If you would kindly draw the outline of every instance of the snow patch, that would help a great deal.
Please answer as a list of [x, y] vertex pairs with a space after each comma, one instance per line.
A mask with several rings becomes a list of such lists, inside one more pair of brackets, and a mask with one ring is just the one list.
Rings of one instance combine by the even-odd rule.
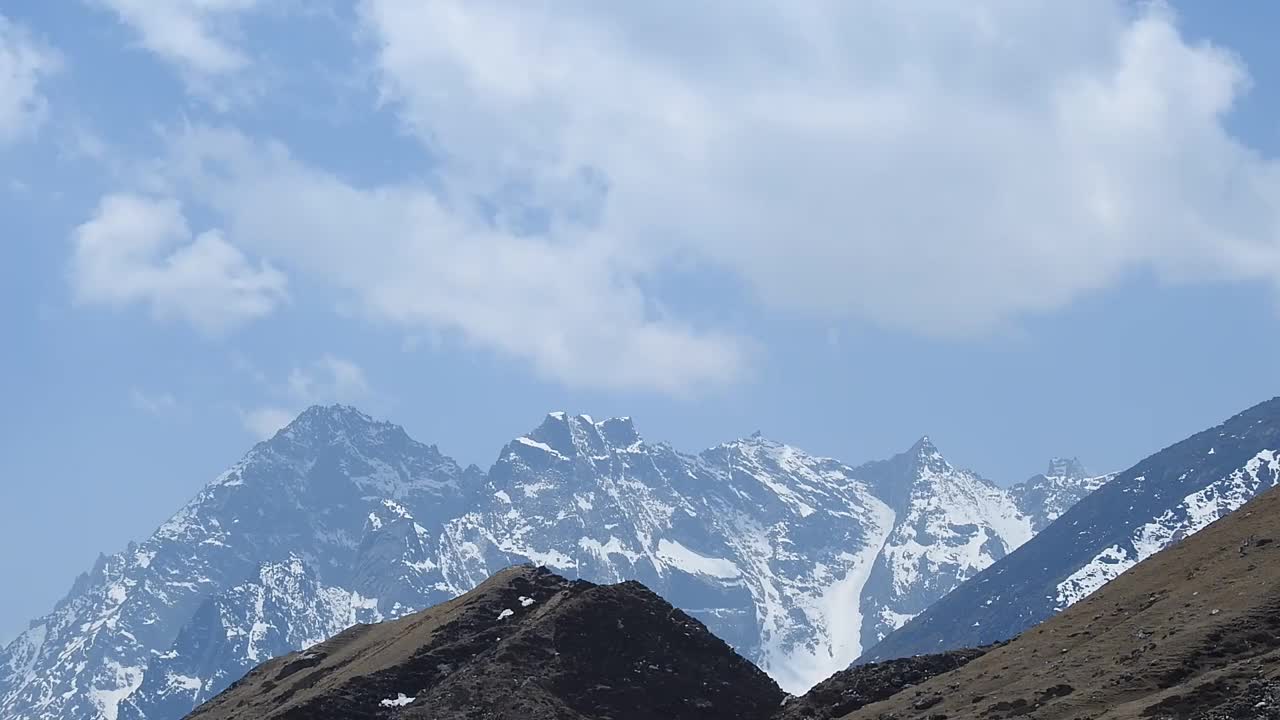
[[658, 541], [656, 557], [663, 562], [691, 574], [699, 574], [722, 579], [733, 579], [741, 576], [741, 570], [731, 561], [721, 558], [708, 557], [693, 551], [676, 541], [663, 538]]
[[407, 696], [402, 693], [398, 693], [396, 698], [390, 698], [381, 700], [379, 704], [382, 707], [402, 707], [407, 706], [414, 702], [414, 698]]

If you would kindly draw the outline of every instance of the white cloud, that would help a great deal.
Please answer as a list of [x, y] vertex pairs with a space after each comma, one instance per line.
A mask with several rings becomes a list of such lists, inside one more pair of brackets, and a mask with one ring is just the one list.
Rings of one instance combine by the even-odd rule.
[[973, 336], [1055, 309], [1137, 273], [1153, 273], [1169, 281], [1280, 281], [1280, 166], [1230, 136], [1223, 123], [1249, 82], [1241, 60], [1217, 47], [1186, 42], [1164, 5], [1110, 1], [924, 4], [884, 0], [787, 3], [532, 3], [495, 0], [364, 0], [360, 36], [372, 40], [382, 95], [435, 160], [431, 181], [359, 185], [298, 159], [282, 144], [197, 125], [178, 132], [159, 171], [181, 192], [211, 208], [238, 243], [344, 292], [355, 310], [419, 335], [474, 345], [527, 361], [542, 375], [571, 385], [683, 392], [739, 379], [748, 367], [750, 341], [667, 310], [661, 288], [671, 267], [705, 268], [741, 283], [761, 308], [837, 325], [854, 318], [929, 336]]
[[47, 101], [41, 90], [41, 84], [61, 67], [62, 61], [56, 52], [32, 38], [27, 30], [0, 14], [0, 144], [13, 141], [33, 131], [44, 119], [47, 113]]
[[273, 256], [290, 258], [291, 265], [352, 293], [368, 315], [413, 329], [444, 330], [466, 342], [529, 361], [545, 376], [571, 384], [683, 391], [692, 386], [733, 380], [742, 372], [741, 344], [724, 335], [699, 331], [665, 316], [640, 289], [630, 268], [585, 228], [568, 227], [554, 238], [517, 233], [484, 219], [468, 200], [449, 201], [426, 186], [405, 185], [361, 189], [295, 160], [279, 145], [254, 142], [234, 132], [192, 128], [174, 139], [175, 155], [164, 160], [165, 170], [183, 177], [188, 190], [222, 212], [233, 234]]
[[259, 5], [259, 0], [90, 0], [116, 13], [118, 19], [136, 33], [143, 47], [189, 72], [211, 75], [225, 74], [242, 70], [250, 61], [236, 42], [236, 19]]
[[260, 440], [268, 439], [291, 422], [296, 416], [298, 412], [276, 407], [267, 406], [253, 409], [241, 413], [241, 421], [246, 430]]
[[290, 395], [302, 403], [308, 405], [325, 402], [353, 403], [365, 398], [370, 394], [370, 387], [362, 369], [352, 361], [326, 354], [308, 368], [295, 368], [290, 372], [287, 383]]
[[285, 299], [286, 277], [265, 262], [254, 267], [239, 249], [227, 241], [219, 230], [209, 230], [193, 236], [180, 207], [175, 201], [129, 194], [104, 196], [93, 218], [78, 227], [73, 236], [72, 282], [78, 301], [119, 306], [147, 304], [158, 318], [178, 318], [210, 334], [226, 331], [246, 321], [266, 315]]
[[244, 428], [260, 439], [266, 439], [285, 426], [308, 406], [329, 403], [361, 404], [376, 398], [362, 368], [348, 359], [326, 354], [311, 364], [291, 369], [285, 381], [272, 389], [275, 397], [273, 402], [240, 413]]
[[1153, 271], [1168, 280], [1280, 280], [1280, 167], [1230, 136], [1223, 121], [1248, 84], [1240, 59], [1216, 47], [1184, 40], [1166, 6], [1114, 1], [933, 3], [816, 1], [796, 3], [536, 3], [490, 0], [364, 0], [361, 18], [375, 45], [384, 93], [399, 109], [408, 129], [444, 160], [453, 187], [490, 192], [516, 182], [530, 203], [545, 205], [554, 217], [570, 216], [592, 184], [607, 187], [591, 247], [626, 268], [653, 269], [673, 257], [692, 257], [734, 273], [765, 306], [827, 318], [855, 317], [931, 335], [970, 335], [1055, 308], [1137, 272]]
[[129, 397], [131, 405], [138, 410], [157, 417], [162, 417], [170, 415], [180, 407], [174, 395], [167, 392], [148, 392], [133, 387]]

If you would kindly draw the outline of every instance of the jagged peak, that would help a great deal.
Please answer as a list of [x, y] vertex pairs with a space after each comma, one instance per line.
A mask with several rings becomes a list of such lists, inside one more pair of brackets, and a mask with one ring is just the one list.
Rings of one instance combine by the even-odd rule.
[[371, 433], [379, 430], [399, 427], [384, 421], [376, 420], [353, 406], [338, 404], [329, 405], [311, 405], [275, 435], [296, 441], [310, 439], [330, 439]]
[[1089, 473], [1077, 457], [1055, 457], [1050, 459], [1047, 471], [1044, 474], [1049, 477], [1065, 477], [1071, 479], [1081, 479], [1089, 477]]
[[908, 450], [908, 454], [920, 456], [942, 455], [932, 440], [927, 434], [920, 437]]
[[747, 436], [724, 442], [716, 446], [711, 450], [738, 451], [750, 451], [763, 448], [775, 448], [788, 447], [783, 443], [772, 439], [763, 434], [759, 429]]
[[375, 424], [373, 418], [355, 407], [348, 405], [335, 403], [330, 405], [315, 404], [302, 411], [293, 422], [312, 422], [320, 420], [338, 421], [346, 423], [358, 423]]
[[950, 472], [954, 469], [928, 435], [924, 435], [911, 446], [903, 455], [914, 469], [917, 477], [924, 474], [925, 469], [935, 474]]
[[565, 457], [581, 454], [593, 456], [611, 449], [624, 449], [642, 441], [630, 416], [613, 417], [598, 421], [588, 414], [571, 415], [563, 411], [554, 411], [547, 414], [539, 426], [517, 439], [517, 443], [535, 448], [551, 450]]

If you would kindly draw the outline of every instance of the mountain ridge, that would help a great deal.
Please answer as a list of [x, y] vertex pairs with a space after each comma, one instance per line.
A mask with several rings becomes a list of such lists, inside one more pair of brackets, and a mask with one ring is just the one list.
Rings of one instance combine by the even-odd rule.
[[[874, 598], [877, 563], [907, 515], [891, 510], [856, 469], [756, 434], [689, 455], [643, 439], [629, 418], [596, 419], [559, 412], [505, 446], [489, 470], [461, 466], [432, 446], [415, 441], [399, 427], [342, 405], [311, 408], [213, 480], [148, 539], [101, 560], [54, 609], [0, 653], [0, 717], [168, 720], [185, 703], [192, 707], [256, 664], [242, 638], [261, 635], [256, 653], [279, 654], [343, 623], [392, 619], [459, 595], [507, 565], [532, 560], [573, 576], [601, 581], [640, 580], [680, 605], [794, 690], [801, 690], [851, 662], [866, 645], [1026, 539], [1018, 508], [992, 484], [950, 466], [937, 452], [928, 480], [911, 471], [895, 480], [909, 487], [932, 481], [956, 488], [956, 504], [970, 521], [944, 537], [963, 538], [972, 552], [962, 557], [934, 547], [947, 562], [900, 583], [891, 597]], [[296, 561], [302, 564], [294, 598], [273, 590]], [[265, 615], [255, 611], [257, 598], [276, 598]], [[317, 621], [318, 607], [342, 622]], [[216, 668], [196, 657], [223, 657]]]

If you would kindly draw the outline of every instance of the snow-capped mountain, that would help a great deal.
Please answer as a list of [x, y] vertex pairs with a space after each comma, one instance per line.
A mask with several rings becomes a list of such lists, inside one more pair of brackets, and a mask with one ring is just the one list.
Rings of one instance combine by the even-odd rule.
[[1249, 409], [1216, 427], [1193, 436], [1150, 457], [1106, 483], [1064, 513], [1027, 544], [948, 595], [865, 654], [862, 660], [873, 661], [962, 647], [972, 647], [1013, 636], [1078, 601], [1139, 562], [1231, 512], [1262, 491], [1280, 483], [1280, 397]]
[[441, 564], [475, 584], [506, 565], [528, 559], [569, 575], [606, 583], [635, 578], [703, 621], [710, 629], [793, 690], [807, 687], [859, 652], [856, 603], [876, 556], [893, 525], [894, 515], [846, 465], [816, 458], [758, 436], [722, 445], [692, 458], [663, 445], [643, 442], [628, 419], [601, 422], [555, 413], [531, 433], [508, 445], [491, 471], [483, 502], [447, 526]]
[[322, 584], [299, 557], [293, 556], [284, 562], [263, 564], [256, 579], [238, 585], [204, 602], [182, 629], [169, 651], [153, 656], [138, 690], [123, 701], [117, 715], [121, 720], [142, 719], [150, 717], [181, 718], [265, 660], [316, 644], [355, 624], [383, 621], [373, 602], [354, 592]]
[[1082, 499], [1115, 478], [1117, 473], [1093, 475], [1075, 458], [1053, 458], [1046, 471], [1010, 488], [1012, 495], [1020, 510], [1032, 518], [1032, 531], [1039, 532]]
[[[433, 448], [413, 441], [398, 426], [376, 422], [350, 408], [312, 408], [269, 442], [258, 444], [242, 460], [211, 483], [146, 541], [99, 561], [91, 572], [81, 576], [53, 612], [35, 622], [0, 655], [0, 719], [13, 720], [118, 718], [121, 703], [144, 685], [144, 672], [178, 640], [210, 599], [225, 596], [246, 581], [262, 578], [264, 566], [301, 559], [317, 582], [328, 588], [350, 589], [362, 532], [370, 514], [388, 498], [418, 507], [443, 519], [459, 513], [464, 503], [463, 489], [481, 472], [463, 469]], [[255, 634], [253, 625], [226, 631]], [[176, 678], [176, 684], [193, 684], [187, 678]], [[245, 653], [259, 646], [246, 643]]]
[[630, 420], [550, 414], [538, 428], [506, 445], [488, 473], [460, 466], [433, 447], [413, 441], [397, 426], [372, 420], [352, 408], [312, 408], [205, 488], [147, 541], [100, 561], [52, 612], [0, 653], [0, 720], [175, 720], [268, 657], [304, 647], [351, 624], [398, 617], [467, 592], [503, 566], [529, 561], [596, 582], [638, 579], [698, 619], [794, 692], [800, 692], [856, 658], [866, 647], [1028, 539], [1038, 520], [1020, 509], [1013, 494], [947, 463], [927, 440], [895, 459], [855, 469], [755, 435], [690, 456], [641, 438]]
[[1020, 510], [1011, 493], [969, 471], [956, 469], [948, 463], [927, 436], [905, 453], [886, 461], [869, 463], [857, 469], [857, 475], [869, 480], [895, 513], [895, 525], [878, 557], [861, 602], [863, 648], [869, 647], [922, 611], [945, 594], [1032, 538], [1033, 518]]

